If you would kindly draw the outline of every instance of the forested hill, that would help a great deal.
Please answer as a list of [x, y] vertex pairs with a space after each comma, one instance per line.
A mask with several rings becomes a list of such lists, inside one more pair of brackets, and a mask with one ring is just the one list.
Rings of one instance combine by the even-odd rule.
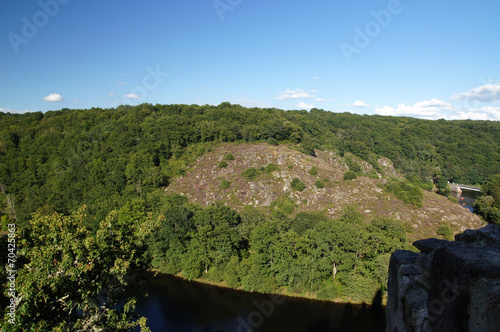
[[189, 164], [220, 142], [242, 141], [246, 142], [263, 141], [273, 144], [280, 142], [291, 143], [309, 155], [314, 155], [316, 150], [334, 151], [341, 156], [349, 152], [374, 165], [379, 156], [390, 158], [397, 170], [414, 182], [424, 182], [433, 177], [441, 177], [455, 182], [479, 184], [492, 175], [500, 173], [500, 122], [478, 121], [432, 121], [401, 117], [363, 116], [345, 113], [334, 113], [316, 109], [309, 111], [285, 111], [277, 109], [246, 108], [222, 102], [219, 106], [177, 105], [156, 105], [146, 104], [106, 109], [64, 110], [21, 114], [0, 113], [0, 179], [2, 194], [2, 213], [13, 215], [21, 222], [28, 221], [30, 213], [41, 207], [67, 213], [74, 211], [83, 204], [88, 205], [88, 215], [100, 221], [110, 210], [118, 208], [131, 198], [150, 194], [167, 185], [172, 177], [183, 175]]

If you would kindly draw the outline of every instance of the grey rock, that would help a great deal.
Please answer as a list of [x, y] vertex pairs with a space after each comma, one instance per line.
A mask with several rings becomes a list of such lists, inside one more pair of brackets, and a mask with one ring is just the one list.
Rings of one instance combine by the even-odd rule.
[[413, 244], [422, 252], [419, 254], [406, 251], [397, 251], [392, 255], [389, 268], [387, 315], [387, 324], [386, 331], [413, 331], [417, 332], [438, 331], [500, 331], [500, 226], [490, 225], [478, 230], [468, 230], [456, 236], [456, 241], [451, 242], [437, 239], [429, 239], [417, 241]]

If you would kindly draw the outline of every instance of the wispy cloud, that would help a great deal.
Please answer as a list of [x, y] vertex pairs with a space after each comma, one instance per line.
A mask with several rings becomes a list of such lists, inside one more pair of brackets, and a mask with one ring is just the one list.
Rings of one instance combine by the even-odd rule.
[[455, 94], [452, 98], [453, 99], [461, 101], [473, 101], [488, 102], [492, 102], [500, 100], [500, 84], [485, 84], [485, 85], [472, 89], [466, 92], [460, 93]]
[[332, 102], [333, 100], [332, 98], [326, 99], [320, 98], [316, 98], [316, 101], [321, 102]]
[[360, 100], [356, 101], [352, 104], [353, 107], [357, 107], [361, 108], [365, 107], [369, 107], [370, 105]]
[[314, 108], [314, 105], [305, 103], [304, 102], [300, 102], [296, 107], [302, 109], [310, 109]]
[[315, 76], [315, 77], [312, 78], [316, 80], [320, 79], [320, 77], [319, 76]]
[[45, 101], [50, 102], [60, 102], [64, 100], [64, 99], [60, 94], [54, 93], [52, 93], [42, 99]]
[[280, 95], [276, 98], [281, 100], [300, 99], [306, 99], [313, 98], [316, 96], [311, 95], [304, 90], [302, 89], [297, 89], [293, 90], [287, 89], [286, 91], [280, 94]]
[[141, 98], [141, 96], [137, 94], [133, 94], [131, 93], [129, 94], [123, 95], [123, 97], [133, 99], [137, 99]]

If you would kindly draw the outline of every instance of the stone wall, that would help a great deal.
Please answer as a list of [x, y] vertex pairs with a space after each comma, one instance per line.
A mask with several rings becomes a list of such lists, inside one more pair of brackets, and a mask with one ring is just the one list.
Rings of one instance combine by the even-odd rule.
[[456, 236], [454, 241], [431, 239], [417, 241], [413, 244], [421, 253], [406, 251], [395, 251], [391, 258], [389, 270], [386, 332], [421, 331], [437, 331], [441, 332], [454, 331], [500, 331], [500, 226], [489, 225], [478, 230], [468, 230]]

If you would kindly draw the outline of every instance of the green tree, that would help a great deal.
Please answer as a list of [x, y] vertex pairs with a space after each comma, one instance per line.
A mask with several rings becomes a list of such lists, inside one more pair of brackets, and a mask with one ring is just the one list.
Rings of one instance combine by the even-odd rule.
[[117, 213], [112, 213], [101, 223], [97, 234], [92, 234], [83, 224], [84, 208], [69, 216], [54, 213], [49, 215], [35, 214], [21, 241], [18, 261], [24, 263], [16, 280], [19, 300], [15, 324], [2, 324], [7, 331], [34, 331], [99, 330], [128, 331], [139, 325], [145, 327], [145, 318], [139, 319], [133, 312], [135, 300], [126, 297], [124, 291], [130, 282], [130, 278], [146, 268], [148, 264], [144, 256], [146, 248], [145, 239], [155, 225], [150, 219], [137, 224], [119, 222]]
[[228, 262], [224, 271], [224, 280], [228, 286], [232, 288], [236, 288], [239, 287], [241, 283], [240, 278], [241, 271], [240, 270], [239, 258], [236, 256], [232, 256]]
[[[210, 267], [226, 264], [232, 256], [237, 255], [241, 245], [242, 239], [238, 231], [238, 226], [241, 221], [238, 213], [220, 203], [214, 205], [197, 212], [193, 217], [194, 230], [190, 234], [190, 239], [185, 257], [185, 261], [189, 262], [189, 269], [196, 272], [199, 268], [207, 272]], [[189, 275], [192, 276], [197, 274], [195, 273]]]

